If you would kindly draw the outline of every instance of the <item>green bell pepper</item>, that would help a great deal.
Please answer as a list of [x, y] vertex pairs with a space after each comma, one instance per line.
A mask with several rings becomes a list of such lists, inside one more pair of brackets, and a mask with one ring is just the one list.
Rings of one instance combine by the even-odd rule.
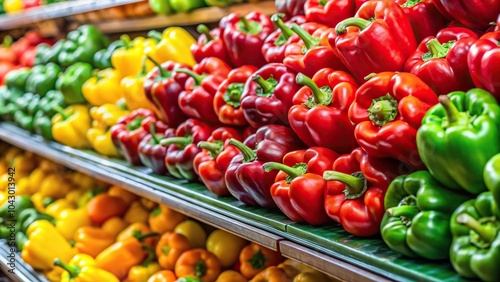
[[453, 241], [450, 251], [450, 257], [451, 263], [456, 272], [465, 277], [472, 278], [478, 278], [484, 281], [500, 281], [499, 269], [500, 255], [500, 213], [498, 207], [495, 203], [490, 191], [481, 194], [475, 199], [470, 200], [459, 206], [453, 214], [451, 220], [451, 229], [453, 236]]
[[63, 95], [67, 104], [72, 105], [72, 104], [85, 103], [86, 101], [82, 93], [82, 86], [87, 80], [93, 76], [93, 68], [91, 64], [80, 62], [82, 63], [76, 63], [67, 68], [65, 72], [57, 79], [56, 85], [56, 89], [60, 91]]
[[66, 103], [64, 101], [64, 97], [60, 91], [54, 90], [50, 90], [40, 101], [38, 110], [34, 117], [33, 125], [34, 129], [34, 132], [49, 140], [53, 140], [51, 119], [57, 112], [54, 108], [57, 106], [64, 108], [66, 107]]
[[26, 90], [29, 92], [35, 93], [43, 97], [51, 90], [55, 89], [55, 84], [59, 75], [62, 70], [57, 64], [53, 63], [46, 63], [48, 64], [33, 66], [31, 75], [28, 78], [26, 84]]
[[463, 189], [475, 195], [487, 190], [483, 178], [483, 170], [488, 160], [500, 151], [500, 108], [495, 98], [485, 90], [479, 89], [472, 89], [467, 92], [453, 92], [447, 95], [441, 95], [439, 99], [440, 103], [429, 110], [422, 120], [422, 124], [417, 133], [417, 147], [422, 160], [433, 176], [441, 183], [452, 189]]
[[485, 167], [484, 173], [483, 175], [485, 183], [487, 187], [492, 194], [497, 206], [500, 206], [500, 154], [497, 154], [490, 159], [487, 163]]
[[39, 212], [34, 208], [29, 208], [24, 210], [20, 213], [18, 218], [16, 224], [19, 224], [19, 228], [16, 229], [16, 232], [20, 232], [25, 233], [28, 228], [31, 224], [37, 220], [46, 220], [52, 223], [53, 224], [55, 224], [55, 219], [51, 216], [47, 214]]
[[7, 86], [0, 86], [0, 119], [8, 121], [12, 121], [16, 110], [17, 112], [18, 106], [15, 101], [25, 93], [15, 89], [8, 89]]
[[40, 97], [39, 95], [31, 93], [26, 93], [21, 97], [16, 100], [16, 103], [18, 107], [14, 115], [14, 122], [22, 128], [31, 132], [34, 132], [33, 123], [34, 117], [39, 105]]
[[109, 39], [95, 27], [91, 25], [82, 25], [77, 29], [68, 33], [66, 40], [63, 45], [61, 52], [59, 53], [58, 60], [61, 66], [68, 67], [76, 63], [81, 62], [92, 64], [94, 55], [95, 53], [109, 45]]
[[[8, 220], [12, 218], [11, 214], [12, 215], [14, 215], [14, 218], [19, 218], [19, 214], [25, 209], [34, 208], [34, 205], [30, 198], [30, 196], [15, 196], [15, 197], [14, 201], [9, 200], [3, 204], [0, 208], [0, 218], [2, 218]], [[9, 209], [9, 205], [14, 205], [13, 209]]]
[[17, 249], [18, 252], [22, 252], [23, 248], [25, 242], [29, 240], [29, 239], [25, 233], [21, 232], [17, 232], [15, 236], [16, 245]]
[[4, 4], [4, 0], [0, 0], [0, 14], [5, 14]]
[[99, 51], [94, 54], [94, 66], [100, 69], [113, 68], [111, 61], [111, 60], [112, 55], [116, 49], [123, 47], [127, 46], [126, 45], [125, 41], [124, 41], [120, 39], [113, 42], [106, 48]]
[[41, 65], [49, 63], [52, 63], [59, 64], [58, 58], [63, 48], [64, 44], [66, 40], [62, 39], [58, 41], [52, 46], [51, 46], [45, 43], [40, 44], [36, 47], [37, 51], [35, 59], [35, 65]]
[[4, 239], [8, 240], [10, 236], [11, 231], [10, 231], [9, 227], [8, 227], [4, 225], [8, 225], [5, 223], [0, 226], [0, 239]]
[[388, 188], [384, 200], [384, 204], [387, 211], [381, 223], [381, 235], [386, 244], [393, 250], [409, 257], [421, 257], [432, 260], [446, 259], [449, 255], [449, 250], [452, 240], [450, 229], [450, 217], [454, 210], [461, 204], [470, 198], [471, 196], [447, 189], [434, 179], [428, 171], [418, 171], [408, 175], [403, 175], [395, 178]]
[[170, 6], [175, 12], [180, 13], [185, 13], [198, 8], [206, 7], [205, 1], [203, 0], [193, 0], [189, 1], [181, 0], [168, 0]]
[[174, 11], [170, 5], [169, 0], [148, 0], [149, 5], [150, 7], [155, 13], [159, 14], [166, 15], [174, 13]]
[[221, 7], [221, 8], [236, 4], [242, 3], [245, 1], [243, 0], [205, 0], [206, 5], [209, 6]]
[[6, 84], [9, 89], [14, 89], [24, 93], [26, 92], [26, 83], [28, 78], [31, 74], [31, 69], [29, 68], [21, 68], [19, 69], [13, 70], [8, 73], [5, 77], [5, 86]]

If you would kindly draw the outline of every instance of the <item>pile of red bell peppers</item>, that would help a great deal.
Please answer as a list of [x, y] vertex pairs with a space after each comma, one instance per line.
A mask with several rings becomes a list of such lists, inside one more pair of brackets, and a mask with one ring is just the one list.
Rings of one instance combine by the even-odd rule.
[[4, 78], [7, 73], [14, 69], [22, 67], [33, 67], [36, 54], [36, 46], [42, 43], [52, 45], [54, 41], [41, 37], [37, 32], [32, 31], [28, 32], [14, 43], [12, 37], [8, 36], [5, 37], [0, 47], [0, 85], [4, 85]]

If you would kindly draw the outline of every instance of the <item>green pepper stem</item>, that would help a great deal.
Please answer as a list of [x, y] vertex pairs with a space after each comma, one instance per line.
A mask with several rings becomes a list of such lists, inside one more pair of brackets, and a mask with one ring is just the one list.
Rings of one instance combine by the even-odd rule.
[[144, 118], [145, 117], [139, 116], [138, 116], [134, 118], [134, 119], [127, 123], [126, 127], [127, 129], [127, 131], [132, 131], [136, 130], [141, 127], [142, 122]]
[[251, 29], [250, 23], [244, 16], [240, 16], [240, 20], [242, 23], [245, 29], [246, 31], [247, 29], [247, 31]]
[[319, 3], [319, 5], [324, 6], [326, 5], [329, 0], [320, 0]]
[[255, 160], [257, 156], [256, 157], [256, 152], [241, 142], [233, 138], [232, 137], [229, 141], [229, 145], [232, 145], [236, 147], [241, 153], [243, 157], [243, 162], [250, 162]]
[[197, 144], [198, 148], [203, 149], [204, 149], [210, 152], [212, 156], [216, 157], [223, 147], [220, 142], [214, 142], [202, 141]]
[[433, 38], [426, 43], [426, 45], [433, 58], [441, 58], [445, 57], [449, 49], [445, 48], [436, 38]]
[[405, 206], [401, 206], [390, 208], [386, 211], [389, 216], [392, 217], [401, 217], [401, 216], [413, 218], [418, 212], [419, 214], [419, 210], [416, 206], [406, 205]]
[[335, 33], [336, 31], [337, 35], [341, 35], [347, 32], [347, 27], [352, 26], [356, 27], [361, 31], [368, 27], [369, 26], [371, 22], [367, 20], [360, 18], [352, 17], [339, 22], [335, 28]]
[[54, 265], [62, 268], [69, 273], [70, 279], [74, 279], [77, 278], [81, 271], [80, 267], [76, 266], [73, 266], [66, 263], [60, 259], [58, 258], [57, 257], [54, 261]]
[[147, 65], [146, 63], [148, 59], [147, 56], [144, 56], [141, 63], [141, 73], [137, 76], [140, 77], [147, 75], [148, 71], [147, 69]]
[[202, 24], [201, 24], [197, 26], [197, 32], [201, 34], [204, 34], [206, 37], [207, 42], [214, 40], [214, 37], [210, 34], [210, 30], [209, 29], [206, 25]]
[[207, 270], [206, 268], [206, 264], [204, 260], [202, 259], [200, 259], [195, 265], [195, 275], [198, 277], [204, 276], [205, 275]]
[[379, 101], [375, 102], [371, 108], [371, 113], [375, 115], [379, 120], [383, 120], [385, 119], [392, 113], [393, 109], [391, 102], [386, 100], [381, 100], [383, 101]]
[[276, 27], [280, 29], [281, 31], [282, 36], [286, 39], [289, 39], [294, 33], [290, 27], [289, 27], [284, 23], [283, 19], [285, 15], [281, 13], [276, 13], [278, 14], [273, 14], [271, 17], [271, 19], [276, 26]]
[[309, 50], [314, 47], [319, 45], [319, 39], [314, 37], [305, 30], [295, 23], [294, 22], [291, 26], [291, 30], [299, 36], [303, 42], [307, 50]]
[[192, 138], [189, 136], [185, 136], [187, 137], [172, 137], [166, 138], [161, 140], [160, 143], [163, 146], [167, 146], [173, 144], [179, 145], [183, 147], [184, 147], [191, 143], [192, 142]]
[[474, 218], [468, 214], [464, 213], [462, 213], [457, 216], [456, 220], [459, 224], [464, 225], [468, 228], [472, 230], [479, 235], [480, 238], [485, 242], [492, 242], [496, 235], [495, 231], [487, 228]]
[[256, 76], [253, 76], [252, 80], [258, 84], [262, 89], [263, 94], [264, 93], [267, 93], [272, 92], [275, 86], [273, 83], [266, 80], [259, 75], [254, 75]]
[[302, 171], [298, 169], [288, 166], [287, 165], [275, 162], [268, 162], [262, 165], [264, 171], [269, 172], [272, 170], [280, 170], [284, 172], [293, 179], [299, 176], [303, 175]]
[[179, 69], [177, 69], [176, 72], [183, 73], [187, 74], [195, 80], [196, 85], [201, 85], [202, 81], [203, 80], [205, 76], [204, 75], [200, 75], [190, 70], [181, 68]]
[[403, 4], [402, 3], [401, 7], [408, 8], [410, 8], [423, 1], [424, 0], [408, 0]]
[[440, 95], [438, 99], [439, 103], [442, 105], [446, 112], [446, 115], [448, 119], [448, 123], [452, 124], [458, 121], [460, 112], [458, 110], [447, 95]]
[[160, 144], [160, 140], [156, 134], [156, 122], [153, 122], [150, 127], [150, 133], [152, 137], [152, 139], [155, 145], [156, 144]]
[[125, 46], [126, 49], [130, 49], [132, 44], [131, 38], [126, 34], [122, 34], [124, 35], [120, 36], [120, 40], [122, 40], [124, 42]]
[[298, 73], [296, 77], [296, 83], [298, 84], [307, 86], [312, 92], [315, 102], [318, 104], [324, 105], [327, 101], [328, 97], [327, 93], [323, 92], [312, 79], [308, 77], [301, 73]]
[[148, 257], [143, 261], [141, 265], [145, 267], [146, 267], [151, 263], [152, 263], [155, 257], [155, 253], [151, 247], [143, 244], [142, 249], [147, 251], [148, 255]]
[[140, 231], [138, 234], [134, 234], [133, 237], [134, 237], [140, 242], [141, 242], [145, 239], [151, 237], [157, 236], [160, 234], [157, 232], [151, 232], [143, 234], [140, 234]]
[[152, 30], [148, 32], [147, 36], [157, 41], [161, 41], [163, 37], [162, 33], [159, 32], [154, 30]]
[[168, 78], [170, 76], [168, 71], [164, 69], [163, 68], [160, 63], [159, 63], [151, 57], [148, 55], [147, 54], [147, 59], [151, 61], [158, 69], [160, 74], [160, 77], [164, 78]]
[[8, 36], [5, 36], [3, 42], [2, 41], [2, 46], [5, 48], [9, 48], [12, 44], [13, 43], [13, 39], [10, 35], [6, 35]]
[[71, 116], [65, 112], [65, 108], [64, 110], [61, 106], [57, 105], [55, 105], [51, 108], [54, 110], [59, 114], [60, 114], [63, 120], [65, 120], [69, 118]]
[[379, 126], [383, 126], [389, 122], [393, 121], [397, 117], [398, 113], [398, 101], [393, 97], [389, 94], [384, 95], [386, 96], [379, 97], [372, 100], [372, 104], [368, 110], [369, 115], [369, 119], [375, 124]]
[[360, 197], [364, 192], [367, 188], [366, 186], [366, 182], [363, 178], [336, 171], [324, 171], [323, 178], [328, 181], [337, 181], [345, 184], [346, 188], [346, 194], [354, 197]]

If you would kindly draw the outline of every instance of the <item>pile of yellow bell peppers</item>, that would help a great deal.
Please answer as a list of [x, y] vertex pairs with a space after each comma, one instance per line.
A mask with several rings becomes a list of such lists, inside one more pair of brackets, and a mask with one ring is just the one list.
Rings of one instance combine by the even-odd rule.
[[[53, 217], [56, 224], [44, 219], [39, 219], [30, 224], [26, 231], [28, 240], [24, 243], [20, 258], [42, 273], [51, 281], [83, 281], [174, 282], [183, 277], [190, 277], [191, 281], [219, 282], [258, 281], [288, 281], [292, 282], [329, 281], [327, 276], [303, 265], [282, 258], [280, 254], [222, 230], [212, 230], [168, 207], [138, 196], [118, 186], [112, 186], [75, 171], [71, 171], [40, 157], [0, 143], [0, 182], [5, 182], [9, 167], [16, 167], [17, 195], [30, 197], [36, 209]], [[114, 117], [102, 116], [103, 122]], [[7, 187], [6, 183], [0, 183], [0, 187]], [[234, 270], [235, 266], [239, 267], [239, 272]]]

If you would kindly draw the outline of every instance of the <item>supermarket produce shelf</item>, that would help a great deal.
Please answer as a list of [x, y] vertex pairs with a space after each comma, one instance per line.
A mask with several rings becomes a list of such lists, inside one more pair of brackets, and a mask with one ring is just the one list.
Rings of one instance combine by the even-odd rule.
[[215, 197], [203, 185], [152, 174], [149, 170], [142, 167], [131, 167], [121, 160], [105, 158], [92, 151], [77, 150], [52, 142], [47, 142], [39, 136], [33, 135], [8, 123], [0, 122], [0, 139], [13, 145], [109, 183], [121, 186], [139, 195], [167, 205], [194, 218], [219, 228], [239, 235], [251, 241], [257, 242], [270, 248], [279, 250], [284, 256], [300, 261], [343, 280], [350, 281], [442, 281], [446, 282], [463, 281], [446, 262], [435, 262], [408, 259], [390, 250], [380, 238], [361, 238], [352, 236], [337, 226], [312, 227], [293, 223], [277, 210], [271, 211], [260, 208], [246, 206], [229, 197]]
[[142, 1], [143, 0], [78, 0], [74, 1], [63, 2], [37, 7], [32, 8], [28, 10], [9, 14], [0, 15], [0, 30], [9, 30], [22, 27], [34, 23], [52, 19], [64, 17], [87, 12], [99, 10], [116, 6], [119, 6]]
[[[48, 280], [41, 274], [35, 271], [32, 267], [27, 264], [19, 257], [19, 253], [15, 253], [15, 264], [14, 268], [8, 265], [9, 261], [10, 261], [9, 256], [12, 256], [12, 253], [10, 252], [10, 248], [5, 240], [0, 240], [0, 269], [10, 280], [15, 282], [19, 281], [42, 282], [48, 282]], [[14, 273], [9, 272], [9, 269], [13, 269]]]

